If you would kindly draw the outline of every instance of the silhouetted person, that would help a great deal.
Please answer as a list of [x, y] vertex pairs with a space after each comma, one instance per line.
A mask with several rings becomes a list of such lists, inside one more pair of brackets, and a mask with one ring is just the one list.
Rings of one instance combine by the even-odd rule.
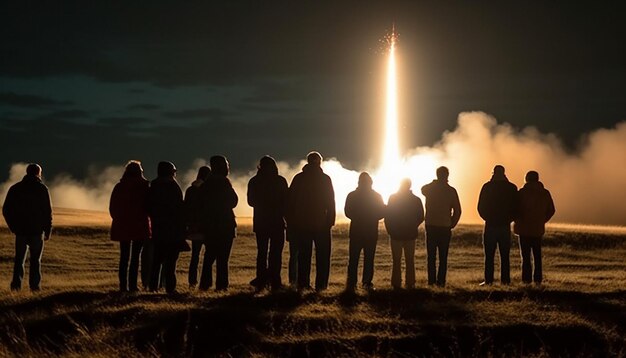
[[253, 221], [253, 230], [256, 234], [257, 246], [256, 277], [251, 283], [258, 291], [270, 284], [274, 291], [282, 286], [280, 273], [282, 262], [282, 255], [285, 239], [285, 213], [288, 188], [286, 179], [278, 174], [278, 170], [275, 160], [269, 156], [264, 156], [259, 162], [257, 174], [248, 182], [247, 200], [249, 205], [254, 208]]
[[187, 232], [187, 238], [191, 241], [192, 247], [188, 276], [188, 281], [190, 288], [194, 288], [198, 283], [198, 269], [200, 254], [203, 247], [205, 248], [204, 253], [204, 262], [209, 264], [210, 256], [209, 251], [206, 246], [206, 238], [201, 229], [202, 225], [202, 201], [200, 193], [200, 188], [208, 178], [211, 173], [210, 167], [206, 166], [201, 166], [198, 171], [196, 180], [192, 182], [190, 186], [185, 192], [184, 202], [185, 206], [185, 216]]
[[186, 246], [185, 237], [185, 229], [183, 199], [182, 191], [175, 178], [176, 172], [175, 166], [169, 162], [159, 162], [157, 171], [158, 177], [152, 181], [148, 194], [148, 209], [152, 225], [152, 234], [154, 245], [154, 259], [149, 287], [150, 291], [157, 291], [163, 275], [164, 285], [167, 293], [174, 293], [176, 289], [176, 265], [181, 249]]
[[6, 196], [2, 211], [10, 231], [16, 235], [15, 248], [15, 255], [13, 277], [10, 287], [15, 291], [20, 290], [24, 274], [24, 264], [27, 252], [30, 249], [29, 286], [32, 292], [40, 290], [41, 272], [40, 267], [44, 244], [50, 237], [52, 221], [52, 209], [48, 189], [42, 182], [42, 168], [36, 164], [28, 164], [26, 174], [21, 181], [11, 186]]
[[150, 222], [147, 209], [147, 197], [150, 183], [144, 178], [141, 163], [137, 161], [130, 161], [126, 166], [123, 176], [113, 189], [110, 200], [109, 211], [112, 219], [111, 232], [111, 240], [120, 242], [119, 281], [119, 288], [121, 292], [132, 291], [138, 291], [137, 279], [138, 275], [140, 256], [144, 242], [151, 237]]
[[335, 222], [335, 208], [334, 191], [330, 177], [324, 173], [321, 167], [322, 157], [318, 152], [310, 152], [307, 157], [307, 164], [303, 167], [302, 171], [293, 178], [289, 191], [287, 211], [287, 223], [291, 236], [290, 240], [296, 240], [298, 247], [298, 272], [297, 277], [299, 290], [310, 288], [310, 278], [312, 247], [315, 243], [316, 257], [316, 273], [315, 288], [319, 291], [325, 290], [328, 285], [330, 270], [331, 238], [331, 229]]
[[[446, 280], [448, 251], [451, 237], [451, 231], [457, 224], [460, 218], [461, 213], [461, 209], [458, 195], [456, 190], [448, 184], [449, 169], [443, 166], [436, 169], [437, 179], [430, 183], [422, 187], [422, 193], [426, 199], [425, 205], [426, 209], [425, 219], [428, 275], [428, 285], [436, 284], [440, 286], [445, 286]], [[439, 257], [439, 266], [437, 271], [436, 267], [436, 256], [438, 251]]]
[[228, 177], [229, 171], [229, 164], [224, 156], [214, 156], [210, 158], [211, 174], [201, 188], [201, 195], [203, 206], [203, 216], [202, 221], [204, 225], [203, 231], [206, 236], [207, 245], [210, 255], [210, 262], [204, 261], [200, 283], [200, 289], [204, 290], [208, 289], [207, 284], [212, 276], [212, 261], [216, 262], [216, 291], [226, 291], [229, 285], [228, 270], [228, 264], [234, 238], [236, 234], [236, 222], [233, 210], [238, 202], [238, 197]]
[[367, 289], [373, 289], [374, 260], [378, 236], [378, 221], [383, 218], [385, 213], [385, 205], [380, 194], [372, 189], [373, 182], [371, 177], [368, 173], [364, 172], [360, 174], [357, 189], [348, 194], [345, 204], [344, 211], [345, 215], [351, 220], [349, 232], [349, 258], [347, 280], [347, 290], [353, 290], [357, 283], [357, 273], [359, 260], [362, 250], [364, 255], [363, 266], [362, 286]]
[[[555, 208], [553, 200], [549, 191], [544, 188], [543, 184], [539, 180], [539, 174], [535, 171], [530, 171], [526, 174], [524, 187], [519, 190], [519, 205], [514, 225], [514, 231], [519, 237], [520, 248], [522, 259], [522, 281], [525, 283], [530, 283], [534, 280], [536, 284], [542, 283], [542, 268], [541, 239], [545, 232], [545, 224], [551, 219], [555, 212]], [[531, 253], [534, 260], [534, 273], [532, 272]]]
[[397, 193], [391, 195], [389, 199], [385, 216], [385, 226], [387, 231], [390, 236], [390, 243], [392, 254], [392, 271], [391, 284], [396, 289], [401, 288], [401, 268], [402, 256], [404, 252], [406, 269], [405, 276], [405, 282], [406, 288], [415, 288], [415, 266], [414, 261], [416, 240], [418, 236], [418, 227], [424, 220], [424, 211], [421, 199], [413, 194], [411, 190], [411, 180], [406, 178], [401, 181], [399, 189]]
[[500, 259], [500, 266], [501, 272], [500, 277], [501, 283], [506, 285], [510, 284], [510, 270], [511, 222], [513, 221], [517, 207], [517, 187], [506, 178], [504, 166], [496, 165], [493, 170], [493, 174], [491, 180], [483, 185], [479, 196], [478, 207], [478, 211], [482, 219], [486, 221], [483, 236], [483, 242], [485, 257], [484, 282], [480, 285], [491, 285], [494, 280], [494, 258], [497, 247], [499, 249]]

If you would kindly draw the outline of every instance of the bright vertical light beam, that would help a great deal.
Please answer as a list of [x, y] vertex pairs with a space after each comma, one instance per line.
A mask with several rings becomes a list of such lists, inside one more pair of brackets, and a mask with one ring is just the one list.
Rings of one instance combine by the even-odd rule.
[[386, 92], [386, 108], [385, 121], [386, 125], [383, 155], [383, 163], [382, 167], [391, 168], [397, 168], [400, 163], [398, 137], [398, 114], [397, 91], [397, 79], [395, 54], [396, 36], [394, 28], [390, 37], [390, 48], [387, 69]]

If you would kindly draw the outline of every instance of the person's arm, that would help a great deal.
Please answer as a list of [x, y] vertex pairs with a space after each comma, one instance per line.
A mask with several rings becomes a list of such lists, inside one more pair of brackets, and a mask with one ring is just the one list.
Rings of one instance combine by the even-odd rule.
[[257, 204], [257, 195], [256, 190], [255, 179], [254, 177], [249, 180], [247, 188], [247, 202], [250, 207], [255, 207]]
[[353, 219], [353, 209], [352, 198], [353, 194], [351, 193], [350, 192], [346, 198], [346, 199], [344, 207], [344, 213], [347, 218], [352, 219]]
[[487, 204], [488, 206], [486, 195], [487, 197], [486, 187], [487, 186], [483, 185], [480, 192], [477, 207], [478, 212], [481, 218], [485, 221], [487, 221], [488, 211]]
[[226, 186], [225, 191], [227, 202], [229, 208], [232, 209], [236, 207], [238, 203], [238, 197], [229, 179], [227, 177], [226, 180]]
[[382, 196], [379, 194], [378, 193], [376, 197], [377, 205], [376, 216], [378, 220], [383, 219], [385, 216], [386, 206], [383, 201]]
[[13, 215], [14, 211], [14, 189], [10, 188], [7, 194], [3, 205], [2, 212], [8, 227], [11, 232], [15, 232], [13, 226], [14, 221]]
[[547, 194], [548, 202], [548, 206], [546, 214], [546, 218], [545, 222], [547, 222], [552, 218], [555, 213], [555, 208], [553, 200], [549, 191], [546, 190]]
[[48, 189], [44, 187], [43, 203], [44, 213], [44, 240], [48, 240], [50, 239], [52, 224], [52, 210], [51, 201]]
[[460, 219], [461, 213], [461, 208], [459, 199], [457, 191], [454, 188], [453, 191], [452, 213], [451, 220], [451, 229], [455, 227], [458, 223]]
[[420, 198], [418, 196], [417, 198], [417, 217], [418, 227], [424, 220], [424, 210], [422, 202]]
[[336, 214], [335, 201], [334, 191], [332, 183], [332, 181], [329, 176], [328, 179], [328, 190], [327, 194], [328, 196], [327, 201], [328, 199], [327, 206], [327, 223], [329, 228], [335, 225]]

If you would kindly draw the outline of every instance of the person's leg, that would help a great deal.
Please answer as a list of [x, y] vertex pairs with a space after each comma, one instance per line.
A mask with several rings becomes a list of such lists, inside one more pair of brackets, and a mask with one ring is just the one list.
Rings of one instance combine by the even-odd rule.
[[406, 288], [415, 288], [415, 248], [416, 240], [407, 240], [403, 242], [403, 247], [405, 258], [406, 265], [405, 278], [405, 282]]
[[22, 235], [16, 235], [15, 244], [15, 254], [14, 263], [13, 278], [10, 286], [12, 290], [20, 290], [22, 282], [24, 275], [24, 264], [28, 248], [27, 243], [27, 237]]
[[44, 245], [44, 243], [42, 235], [36, 235], [29, 237], [29, 242], [28, 242], [30, 253], [29, 280], [29, 286], [32, 291], [37, 291], [40, 289], [41, 273], [41, 261]]
[[361, 241], [359, 238], [355, 238], [351, 237], [349, 240], [349, 255], [347, 275], [346, 288], [349, 289], [354, 289], [357, 283], [357, 278], [358, 266], [359, 258], [361, 250]]
[[542, 262], [541, 237], [532, 238], [532, 249], [534, 261], [534, 272], [533, 279], [535, 283], [540, 284], [542, 281]]
[[500, 228], [498, 239], [498, 245], [500, 257], [500, 266], [501, 271], [500, 276], [501, 283], [507, 285], [511, 283], [510, 276], [510, 257], [511, 239], [510, 226]]
[[390, 238], [389, 242], [390, 242], [392, 257], [392, 270], [391, 283], [392, 287], [397, 289], [401, 288], [402, 281], [401, 276], [402, 254], [402, 241], [396, 240]]
[[191, 241], [192, 247], [191, 255], [190, 259], [188, 277], [188, 283], [190, 287], [195, 287], [198, 283], [198, 270], [200, 255], [203, 243], [202, 241], [198, 240], [194, 241]]
[[218, 247], [215, 238], [211, 238], [210, 241], [205, 240], [204, 245], [205, 249], [203, 259], [201, 274], [199, 286], [199, 289], [205, 291], [209, 289], [213, 284], [213, 278], [212, 274], [213, 270], [213, 266], [216, 261]]
[[296, 241], [298, 245], [297, 249], [298, 253], [297, 276], [298, 288], [302, 289], [310, 287], [310, 273], [311, 269], [312, 249], [313, 242], [311, 233], [306, 232], [300, 232], [296, 234]]
[[373, 283], [374, 269], [374, 261], [377, 243], [377, 238], [365, 241], [363, 247], [364, 254], [363, 269], [363, 274], [362, 283], [364, 287], [371, 287]]
[[527, 284], [532, 282], [532, 276], [531, 253], [531, 244], [529, 240], [531, 238], [524, 236], [519, 236], [519, 242], [520, 250], [522, 261], [522, 282]]
[[149, 286], [149, 290], [155, 292], [159, 290], [161, 281], [161, 275], [163, 267], [163, 260], [164, 250], [162, 243], [154, 242], [153, 249], [150, 278]]
[[131, 241], [122, 241], [119, 243], [120, 249], [120, 255], [118, 271], [119, 285], [119, 290], [123, 292], [128, 291], [128, 267], [130, 255], [131, 245]]
[[139, 262], [142, 250], [143, 245], [143, 241], [132, 241], [131, 248], [131, 253], [129, 270], [128, 279], [128, 287], [130, 291], [138, 291], [138, 286], [137, 282], [138, 280]]
[[273, 233], [270, 238], [269, 258], [268, 265], [269, 279], [272, 289], [279, 289], [282, 285], [281, 275], [282, 259], [282, 254], [284, 246], [285, 240], [285, 233], [282, 229]]
[[437, 284], [440, 286], [445, 286], [446, 282], [447, 270], [447, 263], [448, 253], [451, 236], [451, 230], [447, 228], [442, 228], [440, 237], [438, 241], [439, 261], [439, 267], [437, 277]]
[[258, 288], [264, 287], [268, 282], [268, 249], [270, 237], [270, 234], [266, 232], [261, 233], [257, 231], [256, 236], [257, 247], [256, 270], [256, 276], [252, 283]]
[[229, 285], [229, 271], [229, 259], [232, 247], [233, 241], [233, 237], [224, 236], [219, 239], [220, 246], [218, 250], [216, 265], [216, 290], [226, 290]]
[[145, 289], [149, 289], [152, 273], [152, 267], [154, 259], [154, 243], [150, 238], [144, 242], [143, 249], [141, 255], [141, 277], [142, 285]]
[[437, 235], [436, 228], [431, 226], [426, 226], [426, 239], [427, 261], [428, 284], [433, 286], [436, 282], [436, 265], [437, 243], [438, 240]]
[[163, 263], [163, 273], [165, 277], [165, 289], [167, 293], [175, 293], [177, 284], [176, 271], [176, 266], [179, 255], [179, 252], [176, 245], [172, 245], [166, 254]]
[[316, 290], [324, 290], [328, 287], [330, 271], [331, 243], [331, 233], [329, 229], [328, 231], [319, 232], [315, 234], [316, 266], [316, 275], [315, 286]]
[[487, 284], [492, 284], [494, 280], [494, 259], [497, 243], [497, 233], [495, 228], [485, 226], [483, 234], [484, 260], [484, 282]]
[[298, 270], [298, 247], [299, 247], [293, 234], [292, 235], [288, 230], [287, 234], [289, 237], [289, 258], [288, 267], [289, 285], [293, 285], [297, 284]]

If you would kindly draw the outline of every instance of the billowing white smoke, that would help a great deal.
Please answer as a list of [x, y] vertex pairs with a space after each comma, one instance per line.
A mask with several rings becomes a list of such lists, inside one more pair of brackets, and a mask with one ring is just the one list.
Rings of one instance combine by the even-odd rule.
[[[373, 174], [376, 187], [385, 197], [395, 189], [399, 174], [412, 178], [414, 192], [419, 195], [421, 186], [431, 181], [438, 166], [445, 165], [450, 169], [450, 184], [458, 189], [463, 209], [462, 222], [477, 222], [476, 202], [482, 184], [490, 178], [494, 164], [504, 165], [509, 179], [518, 186], [523, 186], [525, 173], [531, 169], [540, 172], [540, 179], [551, 192], [557, 208], [555, 220], [559, 222], [616, 225], [626, 225], [626, 122], [622, 122], [612, 129], [601, 129], [589, 134], [579, 151], [573, 154], [567, 153], [555, 135], [545, 135], [530, 127], [518, 132], [507, 124], [498, 124], [494, 118], [481, 112], [460, 113], [457, 128], [451, 132], [446, 132], [436, 146], [415, 148], [403, 160], [404, 166], [391, 176], [387, 173], [380, 173], [377, 168], [365, 168]], [[86, 180], [80, 181], [67, 176], [59, 176], [46, 182], [50, 189], [54, 206], [61, 207], [101, 210], [107, 210], [111, 190], [122, 174], [124, 167], [118, 166], [91, 173]], [[338, 213], [342, 213], [346, 195], [356, 187], [359, 172], [344, 168], [338, 160], [331, 159], [324, 162], [324, 171], [331, 176], [335, 188]], [[253, 169], [244, 174], [237, 173], [231, 174], [231, 180], [240, 198], [236, 212], [238, 216], [250, 216], [252, 212], [246, 201], [247, 181], [257, 171]], [[26, 164], [18, 163], [12, 166], [9, 180], [0, 186], [0, 199], [4, 199], [5, 194], [11, 184], [22, 179]], [[207, 163], [202, 159], [197, 159], [190, 170], [179, 174], [178, 179], [183, 190], [196, 178], [196, 168]], [[294, 165], [279, 162], [279, 171], [289, 182], [301, 169], [305, 162]]]

